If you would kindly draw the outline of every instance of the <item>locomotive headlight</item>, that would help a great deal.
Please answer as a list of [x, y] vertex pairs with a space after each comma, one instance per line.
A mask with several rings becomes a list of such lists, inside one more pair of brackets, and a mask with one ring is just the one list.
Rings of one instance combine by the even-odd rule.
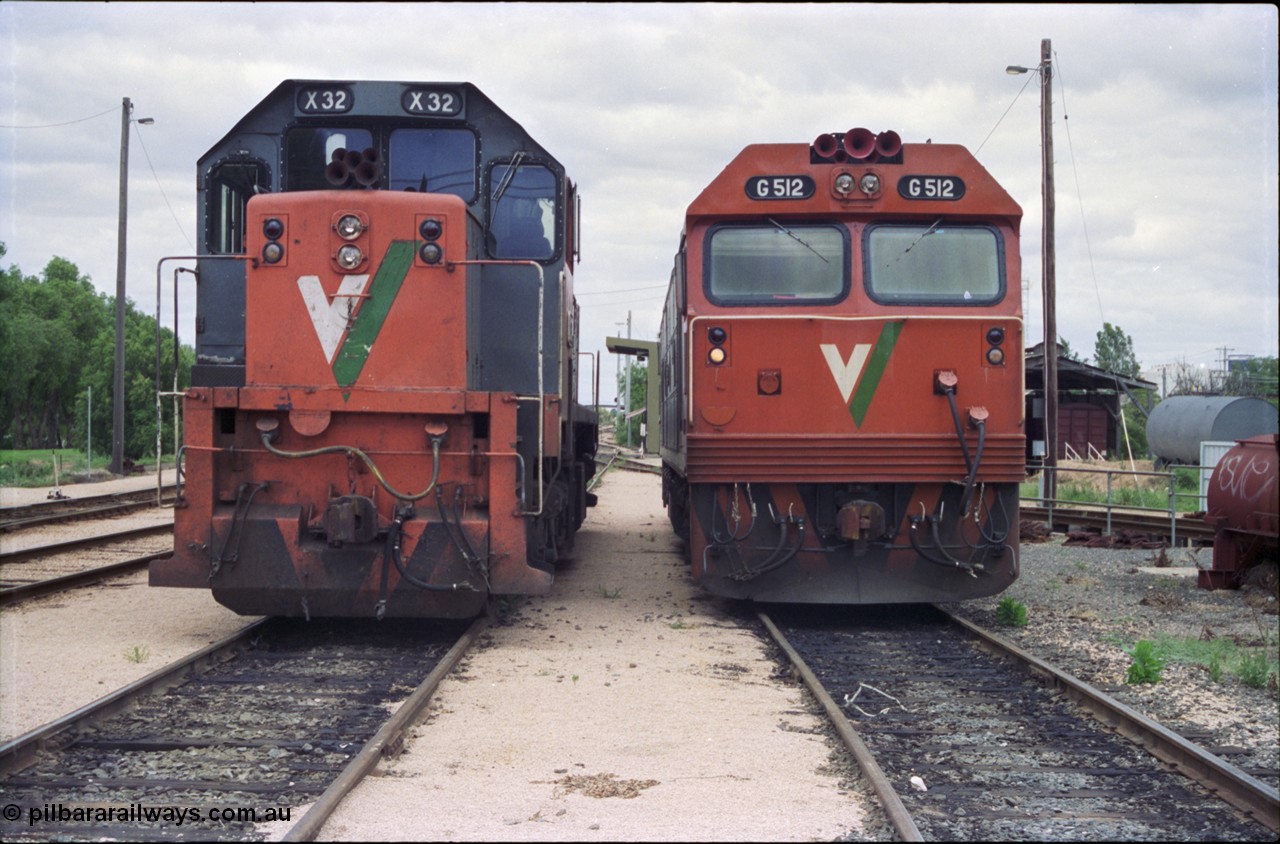
[[364, 260], [364, 256], [359, 247], [353, 244], [346, 244], [339, 249], [337, 255], [337, 262], [340, 267], [346, 270], [352, 270], [358, 267]]
[[431, 264], [436, 264], [442, 259], [442, 250], [438, 243], [427, 243], [422, 245], [419, 251], [419, 256], [424, 263]]
[[853, 190], [854, 182], [853, 176], [847, 173], [842, 173], [836, 177], [834, 184], [834, 188], [836, 192], [843, 195], [847, 195]]
[[338, 221], [335, 227], [337, 233], [342, 239], [350, 241], [358, 237], [364, 231], [364, 227], [360, 219], [354, 215], [348, 214], [342, 216]]
[[868, 173], [862, 176], [859, 183], [860, 190], [865, 194], [869, 196], [878, 193], [880, 189], [880, 179], [876, 174]]
[[271, 241], [264, 246], [262, 254], [264, 262], [268, 264], [274, 264], [279, 262], [283, 257], [284, 253], [284, 249], [282, 245], [275, 241]]

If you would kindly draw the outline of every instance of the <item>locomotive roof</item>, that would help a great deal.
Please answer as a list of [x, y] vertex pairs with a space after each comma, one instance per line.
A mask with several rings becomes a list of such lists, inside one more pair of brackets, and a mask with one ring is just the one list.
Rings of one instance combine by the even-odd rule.
[[[518, 137], [520, 141], [517, 147], [542, 159], [556, 161], [554, 157], [529, 137], [521, 125], [500, 108], [472, 83], [439, 81], [345, 80], [286, 79], [236, 122], [234, 126], [199, 158], [200, 165], [213, 155], [222, 152], [232, 137], [242, 133], [278, 134], [302, 118], [325, 118], [344, 121], [379, 118], [410, 117], [402, 107], [402, 94], [417, 89], [453, 89], [463, 92], [465, 102], [460, 113], [438, 117], [417, 117], [421, 119], [484, 124], [492, 132]], [[345, 88], [351, 92], [353, 101], [348, 109], [340, 112], [304, 114], [297, 109], [296, 95], [304, 88]], [[504, 145], [496, 144], [496, 152]]]
[[[897, 213], [916, 217], [932, 215], [1002, 217], [1016, 224], [1022, 215], [1022, 209], [973, 155], [961, 144], [902, 144], [901, 160], [878, 161], [874, 157], [861, 161], [811, 163], [811, 145], [800, 143], [755, 144], [745, 147], [688, 206], [687, 215], [690, 219], [705, 216], [758, 216], [763, 213], [873, 213], [879, 216]], [[898, 179], [908, 175], [949, 176], [962, 178], [967, 189], [963, 201], [905, 199], [898, 195]], [[786, 176], [807, 174], [818, 184], [813, 196], [799, 202], [793, 199], [760, 200], [746, 196], [747, 180], [764, 176]], [[873, 205], [864, 200], [842, 201], [835, 197], [830, 186], [836, 172], [861, 173], [869, 170], [881, 175], [883, 192]]]

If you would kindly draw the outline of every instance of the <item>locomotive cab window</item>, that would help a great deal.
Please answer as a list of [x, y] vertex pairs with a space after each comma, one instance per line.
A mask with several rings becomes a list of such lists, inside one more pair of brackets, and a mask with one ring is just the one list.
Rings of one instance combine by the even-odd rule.
[[549, 168], [539, 165], [496, 165], [490, 173], [490, 217], [489, 250], [492, 258], [549, 260], [555, 252], [557, 178]]
[[371, 131], [360, 129], [313, 127], [309, 126], [291, 129], [285, 136], [285, 191], [332, 190], [334, 186], [326, 176], [326, 169], [334, 160], [334, 152], [352, 150], [359, 154], [374, 145]]
[[714, 303], [734, 305], [804, 303], [828, 303], [838, 301], [847, 294], [849, 273], [849, 243], [847, 229], [831, 225], [772, 224], [759, 226], [729, 226], [713, 229], [706, 238], [705, 283], [708, 296]]
[[995, 229], [983, 226], [951, 226], [938, 221], [931, 225], [870, 225], [864, 232], [865, 283], [870, 297], [877, 302], [924, 304], [992, 304], [1003, 299], [1005, 288], [1002, 238]]
[[245, 213], [248, 200], [257, 193], [270, 190], [267, 167], [262, 162], [238, 160], [221, 162], [215, 166], [210, 174], [207, 192], [208, 210], [206, 225], [206, 247], [210, 252], [218, 254], [239, 254], [244, 252]]
[[451, 194], [459, 197], [469, 204], [476, 198], [476, 136], [468, 129], [400, 129], [391, 132], [389, 155], [389, 189]]

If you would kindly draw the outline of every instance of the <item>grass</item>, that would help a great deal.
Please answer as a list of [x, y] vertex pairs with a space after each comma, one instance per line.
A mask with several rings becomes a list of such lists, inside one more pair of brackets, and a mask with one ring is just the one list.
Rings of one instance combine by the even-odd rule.
[[1165, 665], [1164, 659], [1157, 654], [1154, 643], [1146, 639], [1137, 641], [1129, 651], [1132, 661], [1127, 672], [1127, 682], [1131, 684], [1158, 683], [1161, 679], [1162, 672]]
[[996, 615], [997, 622], [1003, 626], [1022, 627], [1027, 625], [1028, 619], [1027, 609], [1024, 604], [1009, 597], [1003, 597], [997, 606]]
[[144, 645], [132, 645], [124, 651], [124, 658], [128, 661], [139, 664], [145, 662], [149, 659], [149, 648]]
[[618, 599], [621, 595], [621, 589], [608, 589], [602, 586], [601, 585], [598, 589], [599, 594], [606, 599]]
[[[1205, 670], [1211, 682], [1220, 683], [1229, 676], [1233, 676], [1246, 686], [1261, 689], [1275, 689], [1280, 670], [1280, 657], [1278, 653], [1280, 634], [1269, 632], [1255, 643], [1242, 644], [1229, 637], [1216, 637], [1208, 639], [1159, 635], [1152, 641], [1142, 640], [1127, 648], [1121, 641], [1112, 640], [1134, 658], [1134, 664], [1143, 663], [1137, 670], [1137, 676], [1145, 676], [1151, 673], [1154, 663], [1160, 663], [1160, 667], [1172, 663], [1200, 666]], [[1129, 682], [1158, 682], [1159, 674], [1157, 669], [1154, 680], [1129, 680]], [[1135, 668], [1130, 666], [1130, 677], [1135, 676]], [[1139, 658], [1138, 653], [1140, 646], [1145, 657]]]
[[[1114, 485], [1123, 474], [1113, 475], [1113, 483], [1110, 502], [1112, 506], [1121, 507], [1167, 510], [1169, 506], [1167, 482], [1160, 482], [1158, 488], [1148, 489]], [[1101, 488], [1077, 481], [1073, 481], [1069, 472], [1060, 471], [1055, 500], [1092, 504], [1107, 504], [1107, 494], [1104, 475], [1097, 475]], [[1194, 512], [1200, 509], [1198, 472], [1192, 469], [1174, 467], [1172, 471], [1176, 496], [1176, 507], [1179, 512]], [[1029, 500], [1037, 499], [1040, 494], [1038, 482], [1034, 480], [1020, 484], [1020, 497]], [[1142, 475], [1144, 481], [1157, 481], [1151, 475]]]
[[[83, 480], [89, 469], [84, 451], [70, 449], [42, 449], [20, 450], [0, 450], [0, 486], [28, 488], [52, 487], [59, 484], [72, 483]], [[101, 454], [94, 452], [92, 466], [94, 472], [108, 472], [112, 455], [108, 452]], [[154, 457], [148, 456], [142, 460], [154, 468]], [[55, 471], [55, 454], [61, 466]], [[171, 465], [171, 459], [166, 462]]]

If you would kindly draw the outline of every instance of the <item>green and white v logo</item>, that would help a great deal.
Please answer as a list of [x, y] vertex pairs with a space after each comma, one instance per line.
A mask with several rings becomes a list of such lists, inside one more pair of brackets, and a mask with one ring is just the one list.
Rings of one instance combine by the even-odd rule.
[[338, 384], [345, 388], [356, 382], [412, 263], [414, 251], [413, 241], [395, 241], [389, 247], [371, 282], [368, 274], [344, 276], [337, 292], [331, 302], [324, 292], [318, 276], [301, 276], [297, 283], [327, 361], [331, 366]]
[[844, 359], [835, 344], [821, 344], [820, 347], [843, 399], [847, 403], [855, 426], [860, 426], [865, 416], [904, 323], [900, 321], [885, 324], [877, 341], [874, 345], [868, 343], [855, 345], [848, 359]]

